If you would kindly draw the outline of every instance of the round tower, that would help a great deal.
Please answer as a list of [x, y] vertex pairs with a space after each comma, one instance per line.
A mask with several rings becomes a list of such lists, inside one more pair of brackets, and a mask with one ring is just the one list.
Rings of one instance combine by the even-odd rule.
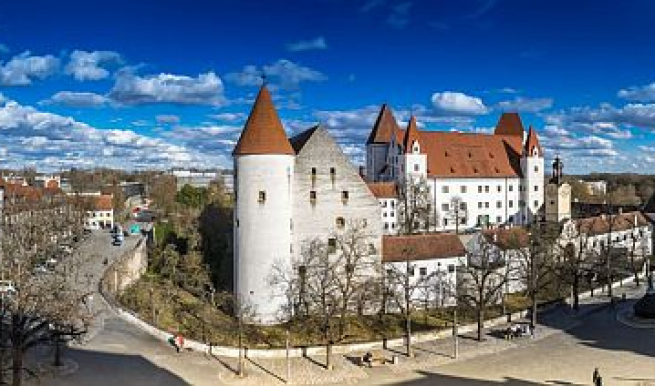
[[260, 90], [238, 142], [233, 153], [235, 178], [234, 245], [234, 287], [240, 308], [250, 308], [256, 323], [269, 324], [279, 322], [279, 311], [285, 302], [284, 289], [273, 286], [270, 281], [275, 264], [290, 266], [292, 245], [292, 184], [294, 169], [295, 153], [285, 133], [281, 122], [273, 105], [270, 93], [264, 84]]

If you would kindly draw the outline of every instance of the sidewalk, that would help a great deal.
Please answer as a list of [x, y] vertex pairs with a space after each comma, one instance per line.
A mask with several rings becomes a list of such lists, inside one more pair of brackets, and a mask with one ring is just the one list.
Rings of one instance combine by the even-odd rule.
[[[533, 344], [544, 338], [578, 326], [584, 318], [594, 313], [609, 310], [608, 299], [599, 289], [596, 296], [580, 300], [580, 309], [577, 313], [564, 304], [539, 315], [539, 322], [533, 339], [528, 337], [505, 340], [500, 333], [508, 324], [487, 329], [484, 340], [479, 343], [475, 338], [475, 332], [460, 335], [458, 340], [459, 350], [458, 358], [454, 360], [454, 341], [452, 337], [414, 344], [414, 358], [407, 358], [403, 348], [386, 349], [382, 352], [388, 361], [394, 356], [398, 356], [399, 364], [370, 368], [365, 368], [355, 364], [354, 359], [365, 352], [342, 355], [333, 355], [332, 361], [335, 368], [331, 371], [324, 370], [325, 357], [291, 358], [291, 379], [293, 384], [350, 384], [368, 380], [389, 378], [409, 372], [416, 372], [481, 356], [499, 353], [506, 350]], [[228, 384], [248, 385], [271, 384], [284, 384], [286, 379], [286, 359], [262, 359], [246, 360], [246, 377], [240, 378], [235, 374], [237, 359], [216, 357], [220, 380]], [[615, 297], [620, 298], [624, 292], [629, 299], [643, 295], [644, 287], [636, 289], [632, 283], [614, 289]]]

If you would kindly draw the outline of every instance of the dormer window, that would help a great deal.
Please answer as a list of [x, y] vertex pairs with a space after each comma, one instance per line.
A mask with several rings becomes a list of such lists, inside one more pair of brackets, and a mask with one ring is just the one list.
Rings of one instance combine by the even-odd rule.
[[492, 160], [494, 157], [493, 153], [489, 153], [489, 156]]
[[470, 151], [468, 154], [469, 159], [470, 158], [472, 158], [472, 154]]
[[445, 157], [449, 157], [449, 154], [446, 150], [445, 155]]

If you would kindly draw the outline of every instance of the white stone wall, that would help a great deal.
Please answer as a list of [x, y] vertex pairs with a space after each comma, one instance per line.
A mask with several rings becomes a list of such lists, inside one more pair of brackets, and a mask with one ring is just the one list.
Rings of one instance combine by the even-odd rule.
[[523, 184], [524, 188], [523, 192], [524, 210], [524, 215], [525, 223], [531, 223], [543, 204], [544, 200], [544, 158], [534, 148], [536, 153], [529, 156], [521, 158], [521, 166], [523, 173]]
[[[346, 227], [352, 221], [366, 220], [366, 232], [370, 237], [370, 241], [379, 257], [381, 252], [381, 237], [383, 228], [380, 211], [380, 205], [347, 157], [324, 129], [318, 128], [307, 141], [296, 158], [294, 181], [293, 222], [293, 254], [299, 259], [304, 244], [316, 238], [326, 241], [340, 230], [336, 219], [343, 219]], [[311, 192], [315, 192], [315, 200], [311, 200]], [[343, 196], [346, 191], [347, 199]], [[311, 172], [315, 168], [315, 175]]]
[[102, 223], [106, 227], [113, 227], [114, 221], [114, 215], [113, 210], [103, 211], [98, 210], [96, 211], [87, 211], [87, 217], [85, 221], [85, 226], [89, 229], [100, 229]]
[[394, 198], [378, 198], [379, 203], [381, 211], [382, 229], [384, 234], [392, 235], [398, 233], [398, 199]]
[[[235, 157], [236, 189], [234, 244], [235, 248], [235, 291], [243, 305], [251, 306], [255, 312], [255, 319], [261, 323], [278, 323], [278, 312], [285, 299], [278, 288], [271, 286], [271, 278], [273, 267], [277, 262], [290, 263], [292, 246], [291, 227], [293, 195], [292, 182], [294, 171], [294, 155], [242, 155]], [[265, 195], [264, 200], [260, 200], [260, 191]]]
[[[411, 286], [415, 288], [412, 292], [411, 297], [412, 303], [419, 307], [446, 307], [456, 305], [457, 266], [465, 263], [465, 256], [455, 257], [434, 259], [418, 260], [410, 262], [410, 276]], [[385, 264], [387, 277], [393, 277], [392, 271], [406, 273], [407, 267], [405, 262], [390, 262]], [[395, 288], [393, 292], [402, 294], [403, 288], [399, 286], [395, 287], [390, 283], [391, 288]], [[389, 304], [389, 309], [394, 310], [393, 304]]]
[[466, 213], [465, 223], [459, 225], [460, 230], [479, 226], [479, 221], [488, 216], [489, 224], [497, 225], [502, 224], [509, 224], [511, 219], [514, 224], [518, 224], [520, 210], [519, 205], [520, 198], [519, 185], [519, 178], [429, 178], [428, 183], [433, 196], [433, 208], [438, 230], [455, 230], [453, 209], [451, 203], [454, 198], [460, 198], [466, 205], [464, 212]]

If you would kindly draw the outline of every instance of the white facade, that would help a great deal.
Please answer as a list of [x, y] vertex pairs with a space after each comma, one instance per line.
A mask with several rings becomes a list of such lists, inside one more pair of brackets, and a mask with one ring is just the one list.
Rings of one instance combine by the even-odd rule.
[[[457, 271], [457, 267], [467, 262], [465, 256], [442, 258], [419, 260], [415, 260], [411, 262], [410, 273], [410, 285], [413, 290], [411, 294], [411, 301], [414, 306], [421, 308], [447, 307], [456, 305]], [[388, 276], [393, 276], [392, 271], [402, 272], [406, 272], [407, 267], [405, 262], [390, 262], [385, 264], [385, 268]], [[396, 286], [395, 291], [402, 291], [402, 287]], [[388, 308], [394, 310], [394, 305], [389, 303]], [[390, 288], [395, 288], [392, 284]]]
[[523, 211], [523, 223], [532, 223], [538, 215], [544, 200], [544, 159], [538, 148], [534, 147], [531, 154], [525, 154], [521, 159], [521, 167], [523, 175], [522, 186], [523, 184], [523, 200], [524, 204]]
[[236, 155], [234, 161], [236, 201], [234, 215], [235, 230], [234, 234], [235, 274], [235, 290], [242, 307], [254, 307], [256, 311], [255, 320], [261, 323], [273, 323], [279, 320], [278, 312], [287, 299], [270, 284], [271, 275], [275, 264], [287, 264], [291, 263], [292, 245], [291, 227], [292, 222], [294, 159], [293, 155], [263, 154], [259, 155]]
[[85, 228], [92, 230], [97, 230], [105, 228], [109, 228], [113, 227], [114, 223], [114, 215], [113, 210], [94, 210], [92, 211], [87, 211], [87, 215], [85, 221]]

